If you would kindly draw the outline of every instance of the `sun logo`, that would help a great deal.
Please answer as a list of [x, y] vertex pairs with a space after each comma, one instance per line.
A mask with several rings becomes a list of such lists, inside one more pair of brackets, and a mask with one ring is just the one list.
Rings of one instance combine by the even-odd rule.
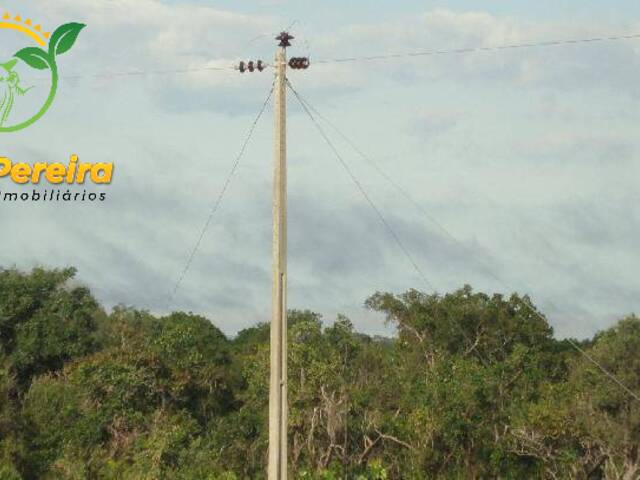
[[[57, 56], [66, 53], [72, 48], [85, 25], [78, 23], [69, 23], [61, 26], [52, 33], [44, 31], [40, 24], [36, 24], [30, 19], [23, 20], [20, 15], [13, 16], [7, 12], [0, 18], [0, 30], [12, 30], [23, 34], [40, 47], [28, 46], [15, 53], [12, 58], [5, 62], [0, 59], [0, 133], [15, 132], [26, 128], [36, 122], [49, 110], [56, 96], [59, 79]], [[49, 70], [51, 78], [49, 93], [44, 103], [34, 115], [17, 123], [11, 123], [11, 114], [17, 98], [26, 95], [32, 87], [26, 88], [21, 84], [20, 77], [16, 69], [20, 61], [32, 68], [38, 70]]]
[[42, 32], [42, 26], [38, 24], [33, 27], [33, 21], [29, 19], [22, 20], [20, 15], [13, 17], [7, 12], [5, 12], [0, 21], [0, 28], [16, 30], [32, 38], [36, 43], [42, 47], [46, 46], [48, 40], [51, 34], [48, 32]]

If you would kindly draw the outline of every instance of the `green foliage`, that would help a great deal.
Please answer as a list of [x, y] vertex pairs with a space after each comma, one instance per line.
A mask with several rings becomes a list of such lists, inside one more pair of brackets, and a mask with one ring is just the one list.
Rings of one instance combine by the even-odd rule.
[[474, 293], [468, 285], [453, 293], [442, 296], [424, 294], [415, 290], [411, 290], [398, 296], [387, 293], [377, 293], [368, 299], [366, 303], [369, 308], [386, 314], [388, 321], [392, 322], [399, 328], [399, 341], [409, 344], [418, 344], [429, 353], [442, 352], [467, 355], [471, 354], [486, 361], [503, 360], [519, 344], [539, 348], [549, 348], [552, 343], [552, 329], [545, 320], [531, 311], [526, 305], [532, 305], [528, 297], [521, 297], [515, 294], [507, 300], [497, 294], [490, 297], [481, 293]]
[[87, 289], [79, 286], [71, 286], [70, 282], [75, 274], [75, 269], [46, 271], [41, 269], [36, 269], [30, 274], [23, 274], [14, 270], [5, 270], [0, 272], [0, 291], [4, 292], [0, 298], [0, 345], [2, 353], [7, 357], [11, 369], [20, 384], [27, 384], [34, 375], [43, 374], [61, 369], [65, 363], [75, 358], [86, 355], [95, 350], [96, 344], [94, 335], [96, 328], [95, 321], [99, 307]]
[[[428, 295], [412, 290], [400, 295], [377, 293], [366, 302], [370, 308], [384, 313], [397, 329], [397, 339], [373, 338], [357, 333], [349, 320], [341, 316], [326, 326], [319, 315], [308, 311], [289, 311], [289, 457], [292, 479], [354, 479], [358, 480], [484, 478], [636, 478], [640, 467], [640, 405], [566, 342], [554, 340], [548, 323], [530, 311], [528, 297], [486, 296], [467, 287], [448, 295]], [[101, 310], [87, 289], [73, 282], [74, 270], [0, 271], [0, 479], [138, 479], [233, 480], [266, 478], [269, 353], [269, 324], [262, 324], [243, 330], [231, 341], [204, 317], [181, 311], [159, 318], [147, 312], [119, 306], [108, 314]], [[640, 319], [632, 316], [581, 344], [587, 353], [635, 392], [640, 392]]]

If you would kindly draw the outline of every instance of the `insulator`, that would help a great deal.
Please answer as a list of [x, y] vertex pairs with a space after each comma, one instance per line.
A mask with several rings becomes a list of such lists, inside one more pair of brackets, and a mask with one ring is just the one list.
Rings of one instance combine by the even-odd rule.
[[238, 69], [241, 73], [248, 72], [253, 72], [257, 71], [261, 72], [266, 69], [266, 64], [260, 60], [255, 61], [247, 61], [249, 62], [241, 61], [239, 63]]
[[289, 64], [290, 68], [295, 69], [306, 69], [309, 67], [310, 63], [308, 58], [304, 57], [293, 57], [289, 60]]
[[282, 31], [275, 39], [280, 41], [279, 46], [285, 48], [291, 46], [290, 41], [291, 40], [295, 38], [287, 32]]

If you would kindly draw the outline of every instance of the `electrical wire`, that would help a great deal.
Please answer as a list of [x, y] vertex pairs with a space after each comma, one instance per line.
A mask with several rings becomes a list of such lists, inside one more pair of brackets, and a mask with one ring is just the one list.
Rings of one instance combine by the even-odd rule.
[[[370, 157], [366, 154], [341, 130], [332, 122], [328, 119], [311, 104], [306, 99], [302, 99], [315, 114], [320, 119], [324, 122], [342, 138], [354, 151], [358, 155], [367, 163], [376, 170], [378, 174], [386, 180], [392, 187], [421, 213], [455, 244], [468, 253], [472, 253], [468, 248], [452, 234], [416, 200], [413, 197], [408, 191], [401, 186], [389, 175]], [[485, 268], [488, 275], [508, 290], [512, 288], [505, 284], [501, 279], [491, 272], [490, 265], [471, 255], [481, 266]]]
[[194, 73], [209, 72], [213, 71], [220, 72], [231, 72], [238, 69], [234, 66], [222, 67], [212, 67], [204, 67], [164, 70], [155, 70], [105, 73], [99, 73], [83, 75], [61, 75], [59, 78], [69, 80], [91, 78], [113, 78], [124, 77], [147, 76], [172, 75], [176, 75]]
[[[287, 79], [287, 84], [289, 88], [294, 94], [296, 98], [320, 134], [349, 176], [356, 187], [370, 206], [374, 211], [380, 220], [419, 276], [425, 284], [428, 290], [437, 291], [432, 283], [426, 276], [391, 225], [386, 219], [382, 213], [353, 172], [324, 130], [314, 116], [306, 102]], [[475, 348], [460, 323], [454, 320], [454, 322], [465, 340], [472, 348], [469, 352], [473, 351], [483, 365], [488, 368], [489, 363], [479, 349]]]
[[433, 285], [416, 262], [400, 238], [365, 189], [352, 170], [338, 151], [333, 143], [301, 97], [287, 79], [287, 84], [317, 129], [356, 187], [373, 210], [390, 235], [411, 264], [414, 269], [423, 281], [431, 290], [435, 290]]
[[[231, 66], [221, 67], [212, 66], [208, 67], [199, 67], [179, 69], [157, 70], [141, 70], [125, 72], [126, 71], [109, 73], [105, 72], [101, 73], [70, 75], [60, 75], [60, 80], [73, 80], [95, 78], [93, 79], [131, 77], [151, 76], [172, 75], [176, 75], [193, 73], [214, 72], [226, 72], [230, 73], [238, 70], [237, 66]], [[48, 81], [49, 79], [45, 77], [33, 77], [25, 79], [31, 81]]]
[[202, 228], [182, 270], [172, 290], [168, 295], [166, 308], [168, 310], [177, 292], [192, 264], [198, 250], [204, 238], [206, 232], [220, 206], [226, 192], [237, 169], [258, 124], [265, 111], [268, 104], [273, 94], [275, 86], [275, 80], [271, 86], [270, 90], [257, 115], [251, 125], [236, 157], [229, 173], [226, 178], [222, 188], [217, 197], [212, 205], [210, 212]]
[[[627, 35], [621, 35], [576, 39], [546, 41], [534, 43], [527, 43], [506, 45], [491, 47], [472, 47], [455, 49], [433, 50], [363, 56], [313, 60], [314, 65], [333, 64], [356, 62], [362, 62], [408, 58], [415, 57], [474, 53], [555, 46], [627, 40], [640, 39], [640, 34], [631, 34]], [[157, 75], [166, 75], [183, 74], [214, 71], [226, 71], [230, 72], [239, 69], [234, 65], [222, 67], [200, 67], [179, 69], [102, 73], [60, 76], [61, 79], [108, 78]], [[267, 35], [265, 34], [252, 39], [250, 43]], [[270, 67], [266, 62], [264, 67]], [[296, 19], [293, 24], [297, 23]]]
[[[406, 199], [423, 214], [426, 218], [439, 228], [448, 238], [467, 253], [471, 254], [478, 264], [484, 268], [487, 274], [503, 286], [508, 291], [515, 291], [512, 287], [492, 272], [488, 263], [472, 253], [469, 248], [460, 241], [442, 224], [438, 221], [403, 188], [381, 168], [367, 155], [345, 134], [334, 124], [323, 115], [305, 99], [298, 94], [296, 94], [300, 102], [305, 104], [319, 118], [335, 131], [352, 149], [370, 165], [393, 187]], [[594, 365], [606, 376], [632, 397], [636, 400], [640, 401], [640, 396], [634, 392], [575, 342], [575, 341], [567, 337], [566, 341], [590, 362]], [[533, 306], [528, 298], [524, 297], [521, 299], [526, 308], [537, 317], [545, 322], [548, 320]]]
[[181, 74], [215, 71], [229, 71], [237, 70], [236, 66], [218, 67], [210, 66], [212, 67], [205, 67], [189, 68], [169, 70], [159, 70], [137, 71], [125, 72], [101, 73], [86, 75], [77, 75], [61, 76], [61, 78], [66, 78], [70, 79], [79, 78], [102, 78], [134, 76], [160, 75]]
[[472, 47], [455, 49], [439, 50], [431, 50], [399, 53], [352, 57], [314, 60], [314, 65], [323, 64], [330, 64], [356, 62], [362, 62], [397, 59], [426, 56], [430, 56], [487, 52], [556, 46], [574, 44], [640, 39], [640, 34], [631, 34], [629, 35], [622, 35], [603, 37], [561, 40], [546, 41], [534, 43], [527, 43], [506, 45], [490, 47]]

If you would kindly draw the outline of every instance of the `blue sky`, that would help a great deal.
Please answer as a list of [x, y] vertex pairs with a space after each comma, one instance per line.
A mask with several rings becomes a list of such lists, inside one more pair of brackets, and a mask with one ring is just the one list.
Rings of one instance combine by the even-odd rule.
[[[6, 232], [0, 252], [0, 266], [77, 266], [80, 278], [108, 306], [122, 303], [166, 314], [167, 298], [248, 129], [272, 82], [272, 71], [245, 76], [234, 72], [203, 71], [177, 75], [109, 76], [121, 72], [229, 66], [242, 59], [272, 59], [275, 33], [295, 20], [293, 55], [311, 55], [312, 68], [288, 75], [295, 87], [363, 150], [464, 246], [452, 242], [337, 138], [336, 144], [436, 289], [446, 293], [467, 283], [484, 292], [527, 292], [547, 314], [558, 335], [588, 336], [627, 314], [640, 311], [640, 259], [636, 246], [640, 230], [640, 135], [640, 40], [339, 65], [312, 64], [314, 59], [433, 49], [449, 49], [640, 33], [640, 5], [636, 2], [347, 2], [215, 2], [140, 0], [61, 0], [49, 3], [11, 0], [0, 3], [0, 8], [32, 16], [51, 28], [68, 21], [84, 21], [88, 25], [73, 51], [61, 59], [62, 85], [54, 108], [32, 129], [0, 139], [0, 154], [24, 161], [65, 161], [72, 152], [89, 162], [114, 161], [116, 173], [104, 205], [0, 205], [0, 219]], [[363, 309], [364, 300], [378, 289], [397, 292], [424, 286], [293, 100], [289, 103], [290, 226], [289, 305], [322, 312], [329, 323], [340, 312], [348, 315], [359, 329], [371, 333], [390, 333], [382, 318]], [[270, 316], [270, 211], [272, 120], [268, 108], [186, 279], [170, 308], [202, 312], [230, 334]], [[36, 102], [46, 78], [25, 70], [24, 81], [36, 86], [29, 100]], [[10, 57], [20, 39], [2, 37], [0, 56]]]

